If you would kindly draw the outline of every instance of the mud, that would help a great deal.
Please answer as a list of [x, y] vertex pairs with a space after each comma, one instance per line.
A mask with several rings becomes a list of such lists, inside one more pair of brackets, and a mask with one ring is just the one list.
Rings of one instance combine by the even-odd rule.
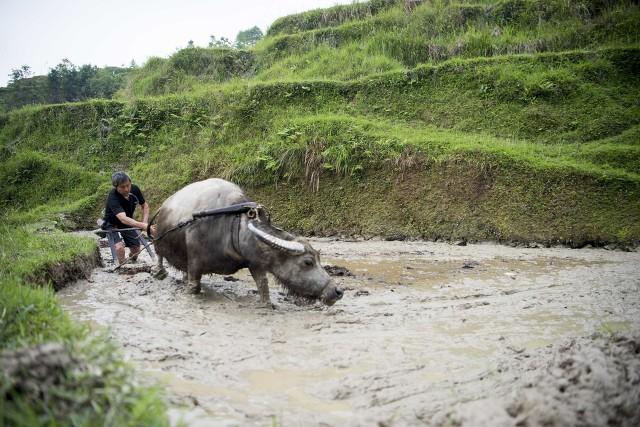
[[[174, 271], [163, 281], [154, 280], [142, 267], [124, 274], [109, 273], [110, 266], [94, 270], [93, 276], [59, 292], [61, 303], [74, 317], [108, 329], [139, 368], [164, 385], [173, 406], [170, 417], [187, 421], [192, 426], [403, 425], [607, 425], [632, 425], [638, 418], [638, 339], [640, 328], [640, 253], [591, 249], [515, 248], [489, 244], [450, 245], [445, 243], [371, 241], [351, 242], [317, 239], [311, 243], [322, 252], [323, 263], [334, 266], [334, 279], [345, 288], [345, 297], [333, 307], [300, 304], [272, 285], [271, 296], [277, 310], [259, 308], [256, 287], [246, 271], [231, 277], [208, 276], [203, 280], [205, 292], [197, 297], [189, 294], [181, 282], [181, 273]], [[109, 259], [108, 249], [102, 249], [103, 258]]]

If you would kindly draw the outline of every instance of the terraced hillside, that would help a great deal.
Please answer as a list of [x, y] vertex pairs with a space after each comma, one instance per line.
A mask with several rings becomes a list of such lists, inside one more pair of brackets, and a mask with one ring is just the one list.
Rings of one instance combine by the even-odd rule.
[[[564, 243], [575, 246], [606, 243], [635, 244], [640, 237], [640, 125], [640, 39], [638, 2], [509, 0], [474, 2], [380, 0], [307, 12], [278, 19], [252, 51], [187, 48], [167, 59], [154, 58], [136, 72], [117, 100], [76, 103], [21, 109], [1, 119], [2, 163], [0, 174], [4, 182], [0, 202], [20, 222], [60, 212], [80, 223], [98, 215], [111, 170], [125, 167], [150, 195], [153, 206], [187, 182], [218, 175], [241, 183], [253, 197], [269, 206], [277, 222], [298, 232], [316, 234]], [[40, 191], [53, 183], [43, 170], [61, 170], [67, 175], [52, 191]]]
[[[292, 231], [308, 235], [496, 241], [546, 244], [636, 246], [640, 240], [640, 4], [636, 1], [590, 0], [522, 0], [464, 1], [374, 0], [284, 17], [274, 22], [264, 39], [252, 50], [188, 48], [168, 58], [153, 58], [129, 76], [129, 82], [115, 99], [22, 108], [0, 118], [0, 350], [17, 349], [48, 341], [59, 341], [74, 351], [73, 369], [61, 377], [54, 394], [14, 395], [10, 384], [0, 377], [0, 424], [67, 423], [90, 425], [165, 425], [164, 406], [153, 392], [137, 386], [105, 337], [91, 340], [87, 328], [74, 326], [60, 309], [51, 290], [32, 289], [30, 285], [48, 283], [55, 287], [93, 267], [97, 263], [94, 242], [63, 234], [61, 230], [94, 226], [109, 188], [112, 170], [127, 169], [144, 191], [153, 208], [186, 183], [210, 177], [223, 177], [242, 184], [253, 198], [269, 208], [276, 223]], [[78, 366], [100, 373], [99, 378], [74, 370]], [[72, 381], [79, 372], [86, 381]]]

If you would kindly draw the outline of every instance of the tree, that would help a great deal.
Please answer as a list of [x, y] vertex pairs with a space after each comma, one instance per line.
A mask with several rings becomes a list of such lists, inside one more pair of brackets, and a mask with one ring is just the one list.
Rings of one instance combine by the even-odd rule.
[[250, 47], [255, 45], [259, 40], [263, 38], [263, 34], [259, 27], [255, 26], [251, 28], [243, 31], [241, 31], [237, 34], [236, 39], [235, 47], [241, 49]]
[[78, 100], [89, 98], [95, 96], [95, 94], [91, 92], [90, 85], [90, 80], [97, 74], [98, 70], [97, 66], [93, 66], [89, 64], [85, 64], [80, 67], [76, 76], [76, 80], [75, 85], [76, 85], [75, 92]]
[[33, 73], [32, 72], [30, 66], [26, 65], [22, 65], [21, 67], [16, 69], [12, 69], [10, 74], [9, 75], [10, 79], [9, 84], [14, 83], [20, 80], [31, 77]]
[[125, 81], [125, 75], [131, 69], [115, 67], [98, 68], [96, 75], [89, 80], [89, 92], [91, 97], [106, 98], [111, 98], [114, 93], [124, 85]]
[[208, 46], [211, 48], [211, 47], [222, 48], [232, 48], [232, 44], [227, 38], [223, 37], [219, 38], [218, 40], [215, 36], [211, 35], [210, 38], [211, 39]]
[[50, 102], [55, 102], [78, 101], [97, 95], [91, 91], [91, 81], [96, 75], [98, 71], [98, 67], [88, 64], [78, 67], [72, 63], [67, 59], [63, 59], [63, 61], [50, 71], [48, 75]]
[[64, 59], [60, 64], [50, 70], [46, 76], [34, 76], [29, 66], [24, 65], [19, 68], [13, 69], [9, 75], [10, 81], [6, 88], [0, 88], [0, 111], [7, 111], [31, 104], [56, 103], [71, 101], [78, 101], [89, 98], [109, 98], [124, 85], [126, 72], [130, 72], [130, 68], [107, 67], [101, 69], [90, 64], [86, 64], [79, 67], [73, 64], [68, 59]]
[[68, 101], [74, 101], [78, 100], [78, 94], [76, 82], [78, 74], [78, 68], [68, 59], [66, 58], [54, 68], [50, 69], [48, 76], [50, 95], [50, 102], [57, 103]]
[[22, 65], [21, 67], [12, 69], [9, 75], [10, 79], [6, 88], [4, 88], [0, 94], [0, 104], [2, 104], [4, 110], [9, 110], [21, 107], [25, 105], [41, 103], [46, 101], [46, 80], [39, 76], [33, 77], [33, 73], [31, 69], [28, 65]]

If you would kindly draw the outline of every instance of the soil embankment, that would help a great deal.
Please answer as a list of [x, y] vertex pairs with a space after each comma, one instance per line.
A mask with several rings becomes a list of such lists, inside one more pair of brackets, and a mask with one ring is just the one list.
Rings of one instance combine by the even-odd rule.
[[640, 320], [640, 253], [584, 249], [522, 249], [489, 244], [460, 246], [423, 242], [348, 242], [323, 239], [311, 242], [322, 251], [324, 263], [346, 268], [332, 271], [346, 290], [344, 299], [331, 308], [298, 305], [273, 285], [270, 298], [279, 306], [275, 311], [257, 308], [256, 289], [248, 273], [240, 272], [233, 277], [207, 276], [203, 294], [194, 297], [184, 290], [177, 271], [161, 282], [154, 279], [138, 265], [116, 274], [97, 268], [89, 280], [76, 283], [58, 293], [63, 305], [75, 318], [111, 328], [113, 336], [140, 368], [163, 382], [176, 409], [171, 414], [194, 425], [410, 425], [439, 424], [486, 425], [489, 419], [493, 425], [635, 425], [639, 416], [640, 365], [638, 361]]

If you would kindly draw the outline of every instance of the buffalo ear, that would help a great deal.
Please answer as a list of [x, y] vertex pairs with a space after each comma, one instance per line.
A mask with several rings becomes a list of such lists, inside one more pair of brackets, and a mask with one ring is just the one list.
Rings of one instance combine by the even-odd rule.
[[258, 237], [262, 241], [268, 245], [276, 249], [294, 254], [303, 254], [305, 251], [304, 245], [300, 242], [285, 240], [278, 237], [272, 235], [264, 231], [257, 228], [252, 222], [248, 222], [248, 229]]

